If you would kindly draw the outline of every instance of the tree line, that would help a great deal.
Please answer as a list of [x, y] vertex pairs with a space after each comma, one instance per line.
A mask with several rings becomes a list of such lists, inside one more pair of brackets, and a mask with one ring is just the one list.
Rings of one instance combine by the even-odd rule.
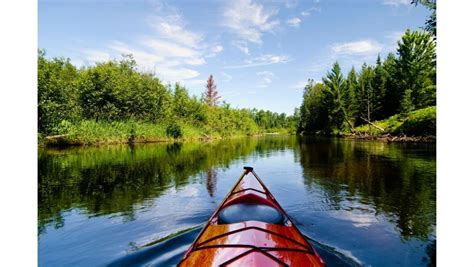
[[268, 111], [232, 108], [224, 101], [220, 104], [216, 87], [212, 75], [208, 78], [206, 89], [201, 97], [191, 96], [186, 88], [178, 83], [173, 85], [165, 84], [152, 73], [143, 73], [138, 71], [136, 62], [131, 55], [126, 55], [120, 60], [97, 63], [93, 66], [77, 68], [66, 58], [47, 58], [44, 50], [40, 50], [38, 54], [38, 129], [41, 134], [48, 135], [61, 134], [61, 125], [65, 122], [74, 124], [82, 120], [89, 120], [105, 122], [128, 120], [150, 122], [160, 124], [172, 124], [178, 122], [190, 124], [198, 126], [208, 132], [229, 135], [237, 131], [251, 134], [274, 128], [289, 128], [290, 124], [295, 124], [293, 117]]
[[384, 60], [379, 55], [374, 66], [364, 63], [358, 72], [354, 67], [344, 76], [338, 62], [334, 63], [331, 70], [322, 78], [322, 82], [315, 82], [310, 78], [304, 90], [303, 101], [298, 112], [298, 132], [330, 134], [349, 130], [354, 132], [356, 126], [387, 118], [396, 114], [407, 115], [410, 111], [436, 105], [436, 46], [433, 35], [428, 32], [407, 30], [399, 41], [396, 54], [390, 52]]

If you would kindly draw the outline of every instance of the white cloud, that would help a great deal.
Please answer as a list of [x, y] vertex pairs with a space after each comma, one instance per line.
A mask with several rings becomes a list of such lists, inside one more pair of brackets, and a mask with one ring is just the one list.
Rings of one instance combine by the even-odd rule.
[[279, 12], [273, 9], [265, 9], [263, 5], [251, 2], [253, 0], [236, 0], [234, 1], [230, 1], [231, 3], [226, 9], [223, 14], [224, 18], [224, 26], [226, 26], [244, 40], [255, 43], [261, 43], [261, 37], [264, 32], [269, 32], [279, 24], [279, 21], [271, 18]]
[[411, 0], [383, 0], [383, 4], [386, 5], [396, 6], [398, 7], [400, 5], [409, 5], [411, 4]]
[[391, 41], [396, 41], [400, 40], [402, 36], [403, 36], [405, 32], [403, 31], [392, 31], [394, 32], [390, 32], [385, 35], [385, 38], [389, 39]]
[[92, 50], [89, 49], [82, 51], [83, 56], [84, 54], [85, 60], [88, 63], [104, 62], [110, 60], [111, 58], [110, 54], [106, 52], [97, 50]]
[[302, 15], [300, 16], [306, 17], [310, 15], [310, 12], [306, 11], [302, 11], [300, 14]]
[[401, 38], [404, 34], [404, 32], [402, 31], [394, 31], [386, 34], [385, 37], [387, 41], [387, 45], [386, 50], [393, 52], [397, 49], [398, 43], [397, 45], [397, 41], [401, 40]]
[[203, 40], [203, 36], [199, 33], [195, 33], [185, 29], [184, 23], [180, 15], [175, 14], [163, 17], [155, 17], [150, 20], [151, 25], [154, 28], [161, 38], [167, 39], [175, 43], [195, 48], [199, 47], [202, 40]]
[[222, 52], [225, 48], [218, 44], [209, 45], [204, 42], [204, 37], [202, 34], [189, 30], [186, 26], [183, 19], [176, 10], [169, 6], [167, 10], [160, 6], [157, 14], [147, 20], [154, 33], [143, 36], [135, 36], [135, 41], [129, 43], [125, 43], [117, 40], [108, 42], [103, 50], [87, 50], [81, 51], [85, 62], [91, 61], [95, 62], [119, 58], [123, 54], [132, 54], [138, 65], [138, 70], [153, 73], [164, 81], [185, 83], [186, 80], [195, 79], [200, 73], [192, 67], [199, 65], [206, 64], [205, 57], [214, 56]]
[[224, 72], [220, 72], [221, 75], [223, 79], [222, 78], [222, 82], [228, 82], [232, 80], [232, 76], [229, 74]]
[[144, 45], [152, 49], [154, 53], [168, 57], [187, 58], [194, 58], [200, 56], [200, 51], [190, 48], [174, 43], [166, 41], [160, 39], [150, 38], [145, 38], [140, 42]]
[[250, 52], [248, 47], [247, 42], [243, 41], [236, 41], [232, 42], [232, 45], [236, 47], [238, 49], [243, 53], [247, 55], [250, 55]]
[[292, 8], [296, 6], [297, 6], [297, 0], [285, 0], [285, 7], [288, 8]]
[[292, 27], [299, 27], [300, 23], [302, 22], [300, 18], [296, 17], [295, 17], [293, 18], [292, 18], [288, 20], [287, 19], [287, 24]]
[[291, 89], [304, 89], [308, 82], [307, 80], [303, 81], [300, 81], [290, 86]]
[[382, 45], [376, 41], [370, 40], [362, 40], [358, 41], [342, 43], [337, 43], [332, 45], [331, 48], [332, 52], [336, 55], [373, 55], [379, 53], [382, 49]]
[[242, 68], [260, 66], [275, 64], [282, 63], [286, 63], [290, 60], [289, 56], [285, 55], [278, 55], [266, 54], [261, 56], [244, 60], [245, 64], [239, 65], [229, 66], [225, 68]]
[[220, 45], [216, 45], [218, 46], [215, 46], [210, 50], [214, 53], [219, 53], [223, 51], [223, 47]]
[[264, 88], [268, 87], [272, 82], [273, 78], [275, 78], [275, 77], [274, 73], [267, 71], [260, 71], [262, 72], [257, 72], [257, 76], [259, 77], [259, 81], [258, 82], [257, 87]]

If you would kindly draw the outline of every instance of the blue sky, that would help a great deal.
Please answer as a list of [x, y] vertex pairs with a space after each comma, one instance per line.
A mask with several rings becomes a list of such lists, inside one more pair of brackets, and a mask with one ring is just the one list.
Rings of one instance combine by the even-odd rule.
[[68, 1], [40, 0], [38, 5], [39, 15], [39, 48], [46, 49], [48, 57], [66, 56], [77, 66], [92, 65], [96, 62], [117, 58], [122, 54], [133, 54], [141, 71], [153, 72], [166, 83], [182, 82], [192, 94], [200, 96], [204, 90], [206, 78], [213, 73], [219, 94], [233, 107], [266, 109], [289, 114], [301, 104], [304, 85], [309, 77], [319, 82], [337, 59], [346, 73], [353, 65], [357, 69], [365, 62], [373, 64], [379, 52], [383, 58], [389, 52], [396, 50], [396, 41], [408, 27], [413, 30], [420, 29], [429, 13], [423, 6], [416, 7], [410, 4], [411, 0], [277, 0], [267, 1], [245, 0], [221, 1], [199, 1], [183, 0], [171, 1], [149, 0], [72, 0]]

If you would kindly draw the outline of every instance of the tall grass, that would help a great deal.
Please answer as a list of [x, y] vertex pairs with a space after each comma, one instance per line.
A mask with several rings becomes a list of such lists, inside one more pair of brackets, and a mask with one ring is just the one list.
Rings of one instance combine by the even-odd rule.
[[[434, 106], [429, 107], [413, 111], [404, 116], [399, 113], [384, 120], [372, 122], [376, 125], [384, 129], [388, 133], [395, 135], [405, 134], [411, 136], [436, 135], [436, 107]], [[383, 132], [368, 124], [366, 124], [355, 128], [359, 133], [366, 133], [375, 136], [383, 135]]]

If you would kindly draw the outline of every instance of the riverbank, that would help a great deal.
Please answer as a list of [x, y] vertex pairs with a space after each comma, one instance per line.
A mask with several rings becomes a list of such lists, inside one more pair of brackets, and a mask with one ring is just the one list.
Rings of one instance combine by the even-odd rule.
[[436, 142], [436, 107], [434, 106], [416, 110], [405, 115], [397, 114], [384, 120], [372, 122], [356, 127], [353, 132], [345, 132], [341, 135], [348, 138], [368, 140], [378, 140], [388, 142]]
[[41, 146], [76, 146], [101, 145], [135, 143], [150, 143], [184, 141], [208, 141], [213, 140], [270, 134], [287, 134], [290, 130], [282, 128], [262, 129], [243, 126], [239, 129], [220, 127], [211, 127], [207, 125], [190, 123], [183, 121], [156, 123], [143, 122], [131, 120], [127, 121], [105, 121], [83, 120], [76, 123], [64, 121], [57, 127], [59, 134], [47, 136], [39, 134], [38, 143]]

